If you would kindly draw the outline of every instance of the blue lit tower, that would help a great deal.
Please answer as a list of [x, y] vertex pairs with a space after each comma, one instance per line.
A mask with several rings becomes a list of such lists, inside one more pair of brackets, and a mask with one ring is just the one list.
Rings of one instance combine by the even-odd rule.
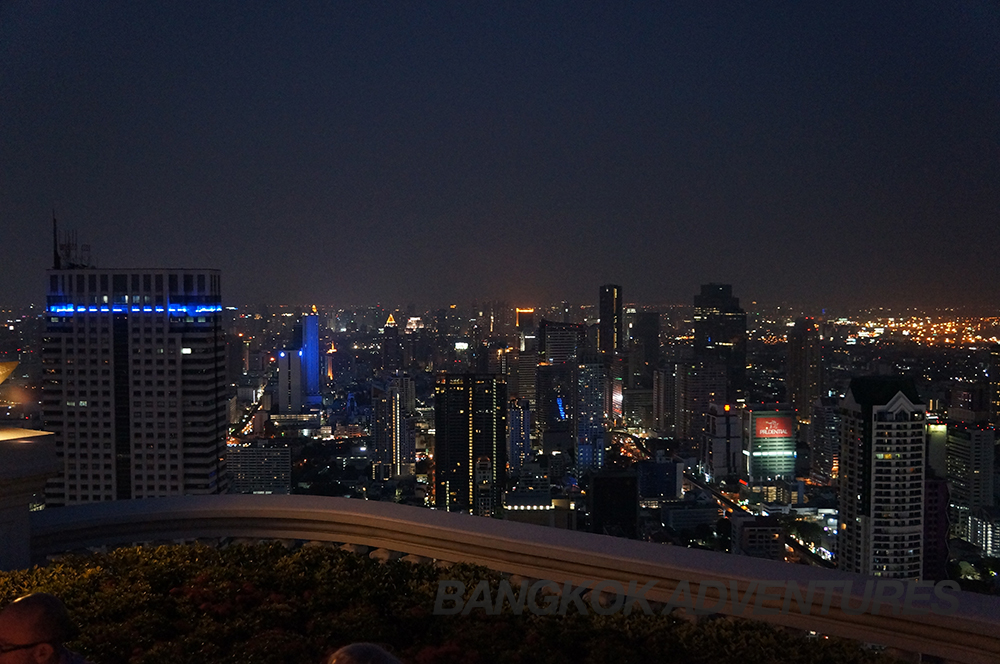
[[64, 471], [45, 487], [48, 506], [167, 495], [224, 493], [227, 488], [225, 446], [227, 436], [225, 342], [222, 326], [220, 272], [207, 269], [97, 269], [74, 266], [64, 269], [47, 270], [47, 312], [42, 346], [44, 373], [42, 394], [44, 426], [54, 433]]
[[318, 323], [318, 315], [304, 315], [294, 328], [292, 343], [286, 348], [279, 351], [277, 360], [278, 398], [278, 410], [283, 413], [299, 413], [305, 407], [321, 404], [320, 381], [320, 357]]
[[319, 317], [314, 313], [302, 317], [301, 321], [302, 331], [302, 371], [307, 404], [320, 404], [321, 398], [320, 386], [321, 382], [321, 375], [319, 337]]

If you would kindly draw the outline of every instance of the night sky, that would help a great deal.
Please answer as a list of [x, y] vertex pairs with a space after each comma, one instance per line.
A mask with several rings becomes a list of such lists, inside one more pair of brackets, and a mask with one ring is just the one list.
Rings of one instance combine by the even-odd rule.
[[562, 300], [595, 304], [600, 283], [621, 283], [627, 302], [688, 303], [702, 282], [729, 282], [744, 303], [786, 301], [817, 306], [1000, 306], [1000, 5], [996, 2], [894, 3], [534, 2], [55, 2], [0, 2], [0, 304], [21, 305], [44, 300], [44, 269], [51, 267], [51, 211], [89, 245], [99, 267], [219, 267], [227, 302], [438, 304], [504, 298], [517, 305]]

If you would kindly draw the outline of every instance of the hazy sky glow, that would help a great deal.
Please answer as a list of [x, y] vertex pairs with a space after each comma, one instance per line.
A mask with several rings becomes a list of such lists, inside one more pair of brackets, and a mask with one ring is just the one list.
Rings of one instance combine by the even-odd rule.
[[113, 1], [72, 3], [31, 0], [0, 5], [0, 304], [24, 304], [43, 300], [43, 270], [51, 264], [50, 210], [91, 245], [99, 266], [202, 266], [222, 268], [226, 302], [444, 302], [494, 297], [529, 303], [558, 299], [595, 303], [600, 283], [621, 283], [628, 301], [688, 303], [700, 282], [730, 281], [740, 299], [840, 305], [997, 305], [1000, 300], [1000, 13], [995, 2], [923, 3], [682, 3], [435, 2], [199, 3]]

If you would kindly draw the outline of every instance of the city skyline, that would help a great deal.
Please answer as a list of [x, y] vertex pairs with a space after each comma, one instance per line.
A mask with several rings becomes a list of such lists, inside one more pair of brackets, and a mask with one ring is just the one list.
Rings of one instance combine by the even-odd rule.
[[1000, 128], [1000, 19], [986, 2], [904, 8], [856, 3], [811, 8], [787, 2], [767, 8], [670, 7], [659, 3], [586, 9], [570, 5], [298, 7], [292, 10], [244, 4], [193, 8], [161, 3], [110, 3], [63, 7], [15, 1], [0, 8], [0, 213], [7, 241], [0, 243], [0, 303], [19, 305], [42, 301], [37, 275], [49, 263], [51, 210], [66, 229], [75, 229], [100, 268], [171, 266], [222, 270], [226, 302], [303, 302], [591, 301], [599, 284], [621, 283], [627, 302], [688, 302], [700, 283], [730, 283], [742, 301], [801, 302], [819, 307], [958, 306], [1000, 302], [991, 248], [1000, 240], [1000, 153], [995, 138]]

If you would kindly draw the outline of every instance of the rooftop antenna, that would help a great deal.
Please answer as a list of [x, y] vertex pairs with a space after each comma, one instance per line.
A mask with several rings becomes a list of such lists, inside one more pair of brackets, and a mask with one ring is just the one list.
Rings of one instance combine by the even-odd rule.
[[52, 212], [53, 234], [53, 269], [57, 270], [61, 269], [61, 260], [58, 243], [58, 235], [57, 222], [54, 207]]

